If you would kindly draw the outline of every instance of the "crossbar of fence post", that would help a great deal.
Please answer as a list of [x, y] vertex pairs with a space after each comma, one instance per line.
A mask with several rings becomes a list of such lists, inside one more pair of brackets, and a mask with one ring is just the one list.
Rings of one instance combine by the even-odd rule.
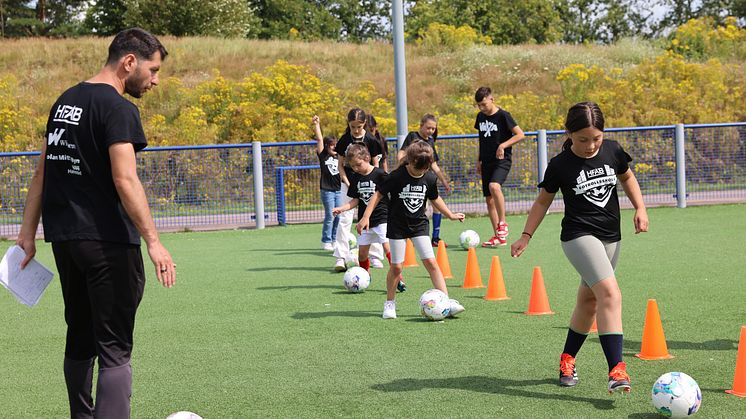
[[685, 151], [685, 132], [683, 124], [676, 124], [675, 129], [676, 182], [676, 188], [677, 208], [686, 208], [687, 203], [686, 188]]
[[252, 145], [253, 165], [252, 170], [254, 177], [254, 197], [256, 224], [256, 229], [265, 229], [265, 220], [264, 216], [265, 212], [264, 201], [264, 188], [263, 175], [262, 152], [261, 141], [254, 141]]
[[538, 179], [540, 184], [543, 180], [545, 171], [548, 164], [547, 149], [547, 133], [545, 129], [538, 130], [537, 141]]

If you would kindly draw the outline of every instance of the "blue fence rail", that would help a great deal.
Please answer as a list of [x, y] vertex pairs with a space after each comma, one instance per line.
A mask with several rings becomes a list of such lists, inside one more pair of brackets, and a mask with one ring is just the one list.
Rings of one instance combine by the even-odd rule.
[[[253, 228], [257, 226], [322, 221], [323, 215], [318, 186], [318, 160], [315, 153], [315, 141], [148, 148], [138, 154], [138, 172], [145, 188], [158, 228], [164, 231], [227, 228]], [[726, 123], [606, 129], [606, 138], [618, 141], [634, 159], [631, 165], [639, 182], [648, 206], [666, 206], [731, 202], [746, 203], [746, 123]], [[513, 166], [504, 186], [507, 210], [514, 213], [527, 211], [537, 194], [536, 185], [549, 158], [560, 152], [563, 141], [564, 131], [537, 131], [526, 133], [526, 139], [514, 147]], [[439, 165], [447, 175], [452, 191], [444, 199], [453, 208], [466, 213], [483, 213], [485, 208], [480, 179], [476, 172], [476, 134], [463, 135], [443, 135], [438, 140]], [[26, 193], [39, 153], [0, 153], [0, 238], [12, 238], [18, 233]], [[395, 167], [396, 141], [389, 138], [389, 167]], [[563, 204], [558, 197], [551, 209], [558, 210]], [[256, 213], [265, 221], [257, 224]], [[621, 205], [630, 205], [625, 197]], [[256, 200], [257, 190], [262, 199]]]

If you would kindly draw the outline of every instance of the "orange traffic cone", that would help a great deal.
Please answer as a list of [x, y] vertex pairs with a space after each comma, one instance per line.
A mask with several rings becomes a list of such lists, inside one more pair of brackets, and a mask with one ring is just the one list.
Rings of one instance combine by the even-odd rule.
[[448, 257], [446, 252], [445, 241], [443, 240], [439, 240], [436, 258], [436, 261], [443, 275], [444, 279], [452, 279], [453, 277]]
[[499, 257], [493, 255], [488, 284], [487, 292], [484, 299], [489, 301], [508, 300], [511, 298], [507, 296]]
[[532, 286], [528, 310], [524, 314], [533, 315], [537, 315], [554, 314], [550, 308], [541, 270], [539, 266], [535, 266], [533, 271]]
[[725, 392], [740, 397], [746, 397], [746, 326], [742, 326], [740, 334], [736, 365], [732, 389]]
[[674, 357], [668, 353], [667, 345], [658, 309], [657, 303], [655, 299], [649, 299], [647, 303], [647, 308], [642, 339], [641, 352], [634, 356], [644, 360], [655, 360], [670, 359]]
[[589, 333], [598, 333], [597, 321], [596, 320], [594, 316], [594, 320], [590, 330], [589, 329]]
[[468, 250], [467, 262], [463, 285], [461, 286], [464, 288], [484, 288], [482, 281], [475, 249], [470, 247]]
[[418, 266], [413, 245], [410, 239], [406, 239], [405, 256], [403, 267], [414, 267]]

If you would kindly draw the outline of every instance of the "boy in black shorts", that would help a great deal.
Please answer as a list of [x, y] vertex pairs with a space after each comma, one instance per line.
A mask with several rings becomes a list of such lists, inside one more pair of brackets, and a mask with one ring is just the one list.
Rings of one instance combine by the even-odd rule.
[[494, 232], [494, 236], [482, 244], [483, 247], [492, 247], [507, 245], [508, 227], [506, 220], [505, 200], [502, 190], [502, 185], [506, 180], [512, 164], [512, 146], [524, 138], [524, 133], [509, 113], [495, 105], [490, 87], [480, 87], [475, 94], [475, 101], [480, 111], [476, 118], [474, 128], [479, 131], [479, 151], [477, 165], [477, 171], [482, 177], [482, 188], [486, 201], [488, 212]]

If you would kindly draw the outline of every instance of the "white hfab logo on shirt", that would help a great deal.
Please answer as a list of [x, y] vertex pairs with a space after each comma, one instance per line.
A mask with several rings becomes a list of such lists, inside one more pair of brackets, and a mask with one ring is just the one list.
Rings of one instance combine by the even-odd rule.
[[615, 174], [615, 170], [608, 165], [604, 165], [605, 167], [586, 170], [581, 169], [579, 175], [576, 179], [576, 185], [573, 189], [577, 195], [582, 195], [590, 202], [602, 208], [606, 206], [617, 183], [617, 178]]

